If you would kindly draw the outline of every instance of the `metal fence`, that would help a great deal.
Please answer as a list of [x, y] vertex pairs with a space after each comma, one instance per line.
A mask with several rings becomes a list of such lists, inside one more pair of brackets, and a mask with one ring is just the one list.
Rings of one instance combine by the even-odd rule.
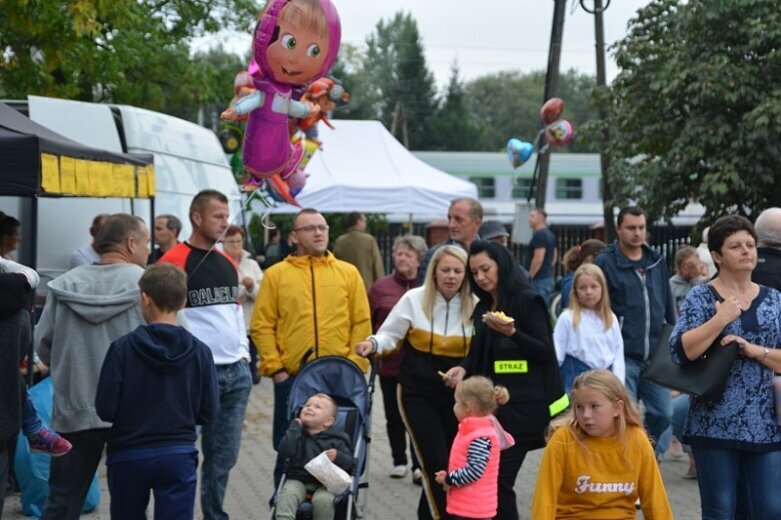
[[[677, 226], [666, 225], [662, 226], [650, 226], [649, 231], [649, 242], [652, 248], [663, 255], [666, 261], [670, 274], [675, 273], [674, 262], [675, 254], [680, 246], [689, 244], [692, 231], [692, 226]], [[561, 276], [565, 274], [561, 259], [566, 251], [572, 247], [582, 244], [586, 240], [594, 237], [594, 230], [587, 226], [563, 225], [552, 225], [551, 230], [556, 237], [559, 256], [559, 261], [555, 268], [555, 277]], [[384, 232], [375, 234], [383, 259], [386, 273], [391, 273], [393, 268], [392, 251], [392, 245], [395, 238], [407, 232], [406, 226], [399, 224], [390, 224]], [[514, 244], [511, 247], [513, 254], [519, 261], [523, 261], [524, 245]], [[415, 223], [412, 232], [426, 238], [427, 225]]]

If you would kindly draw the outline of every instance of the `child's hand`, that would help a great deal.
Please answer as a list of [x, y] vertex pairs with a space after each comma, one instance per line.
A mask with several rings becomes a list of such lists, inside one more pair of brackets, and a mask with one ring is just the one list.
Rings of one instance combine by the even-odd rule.
[[238, 113], [235, 108], [231, 107], [229, 107], [229, 108], [222, 112], [220, 116], [222, 120], [232, 121], [236, 121], [238, 118]]
[[447, 476], [447, 472], [444, 470], [440, 470], [435, 473], [435, 480], [438, 484], [442, 485], [443, 489], [447, 492], [448, 491], [450, 487], [446, 482], [445, 480]]
[[329, 459], [329, 460], [333, 462], [335, 460], [337, 453], [338, 452], [334, 449], [329, 449], [325, 451], [326, 455]]

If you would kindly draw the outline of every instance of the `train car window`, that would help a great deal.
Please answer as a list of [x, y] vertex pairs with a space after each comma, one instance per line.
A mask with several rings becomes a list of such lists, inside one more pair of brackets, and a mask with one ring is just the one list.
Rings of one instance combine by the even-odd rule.
[[496, 194], [495, 183], [495, 179], [492, 177], [469, 177], [469, 181], [475, 184], [478, 190], [478, 196], [480, 199], [487, 198], [495, 198]]
[[568, 200], [577, 199], [583, 199], [583, 192], [582, 179], [576, 178], [556, 178], [556, 198]]
[[513, 180], [512, 195], [512, 199], [528, 199], [530, 195], [532, 188], [532, 179], [530, 178], [515, 177]]

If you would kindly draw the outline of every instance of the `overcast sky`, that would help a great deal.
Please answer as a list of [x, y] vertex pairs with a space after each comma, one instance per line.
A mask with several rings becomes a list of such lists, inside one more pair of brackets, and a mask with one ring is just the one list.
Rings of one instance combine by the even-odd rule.
[[[458, 62], [462, 79], [470, 79], [489, 73], [504, 70], [518, 70], [523, 71], [542, 70], [546, 67], [554, 4], [552, 0], [334, 0], [342, 21], [342, 41], [364, 47], [367, 35], [371, 33], [380, 19], [390, 19], [398, 11], [410, 12], [416, 21], [421, 35], [428, 67], [434, 74], [440, 88], [446, 84], [452, 63]], [[561, 64], [562, 72], [574, 67], [584, 73], [595, 74], [594, 29], [594, 17], [583, 10], [577, 0], [568, 0], [566, 9]], [[626, 35], [627, 21], [649, 0], [613, 0], [604, 14], [605, 39], [607, 46]], [[221, 41], [231, 50], [243, 54], [250, 47], [250, 34], [222, 33], [218, 36], [194, 42], [195, 51]], [[616, 75], [617, 69], [612, 57], [608, 54], [607, 76], [609, 81]], [[585, 0], [587, 7], [593, 5], [592, 0]]]

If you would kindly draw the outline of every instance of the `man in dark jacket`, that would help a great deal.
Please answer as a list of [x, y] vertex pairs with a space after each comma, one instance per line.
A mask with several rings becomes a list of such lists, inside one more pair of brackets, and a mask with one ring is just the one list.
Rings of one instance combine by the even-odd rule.
[[25, 389], [19, 370], [21, 360], [31, 340], [31, 322], [29, 312], [30, 288], [23, 277], [13, 273], [0, 274], [0, 293], [4, 295], [0, 303], [0, 516], [1, 518], [10, 465], [8, 445], [18, 432], [21, 424], [22, 406]]
[[675, 323], [675, 310], [669, 285], [669, 275], [664, 259], [646, 244], [646, 213], [639, 207], [625, 207], [618, 213], [616, 229], [618, 240], [597, 256], [595, 262], [604, 272], [607, 280], [612, 309], [621, 324], [626, 368], [625, 385], [634, 399], [643, 401], [649, 434], [658, 439], [671, 423], [672, 407], [670, 391], [642, 378], [640, 374], [657, 345], [664, 322], [671, 324]]
[[752, 274], [752, 281], [759, 284], [781, 290], [781, 208], [773, 207], [765, 210], [756, 218], [755, 229], [758, 236], [757, 265]]

